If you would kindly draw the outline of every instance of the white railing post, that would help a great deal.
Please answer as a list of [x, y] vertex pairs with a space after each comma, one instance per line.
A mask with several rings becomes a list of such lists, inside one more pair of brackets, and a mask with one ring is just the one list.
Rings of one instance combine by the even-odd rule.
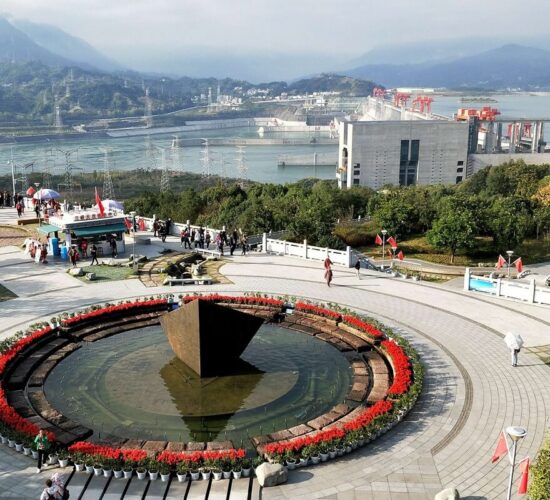
[[352, 259], [351, 247], [347, 245], [346, 250], [346, 264], [348, 268], [351, 268], [353, 266]]
[[283, 255], [287, 255], [287, 242], [285, 239], [283, 242]]
[[308, 246], [307, 241], [308, 240], [304, 239], [303, 246], [304, 246], [303, 251], [303, 258], [307, 260], [308, 256]]
[[262, 253], [267, 253], [267, 233], [264, 232], [262, 236]]
[[497, 278], [496, 283], [496, 293], [495, 291], [496, 297], [500, 297], [501, 296], [501, 292], [502, 280], [501, 278]]
[[536, 285], [535, 280], [533, 277], [530, 281], [528, 295], [528, 302], [533, 303], [535, 302]]
[[465, 291], [469, 291], [470, 287], [470, 268], [467, 267], [465, 270], [464, 279], [464, 289]]

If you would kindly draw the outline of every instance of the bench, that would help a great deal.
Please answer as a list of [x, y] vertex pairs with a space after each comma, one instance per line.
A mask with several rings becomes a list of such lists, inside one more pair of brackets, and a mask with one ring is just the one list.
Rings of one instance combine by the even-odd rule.
[[196, 284], [201, 285], [208, 284], [208, 285], [212, 284], [212, 277], [205, 275], [200, 277], [190, 278], [168, 278], [165, 283], [170, 286], [179, 285], [183, 285]]

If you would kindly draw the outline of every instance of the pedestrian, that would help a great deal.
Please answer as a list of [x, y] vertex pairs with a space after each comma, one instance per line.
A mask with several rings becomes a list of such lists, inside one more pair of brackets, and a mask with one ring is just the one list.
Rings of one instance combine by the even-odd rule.
[[21, 217], [22, 213], [22, 204], [19, 202], [16, 203], [16, 208], [18, 217]]
[[48, 438], [43, 429], [40, 429], [38, 435], [35, 437], [34, 442], [38, 455], [37, 469], [36, 472], [39, 473], [41, 472], [41, 468], [45, 458], [50, 445]]
[[3, 208], [4, 206], [4, 202], [5, 192], [0, 192], [0, 208]]
[[242, 251], [241, 255], [246, 255], [248, 243], [247, 242], [247, 238], [245, 234], [243, 234], [241, 240]]
[[86, 258], [88, 257], [87, 252], [88, 247], [88, 243], [86, 239], [84, 237], [81, 242], [80, 247], [83, 257]]
[[232, 234], [229, 239], [230, 253], [231, 256], [233, 256], [235, 250], [237, 245], [237, 241]]
[[168, 235], [170, 235], [171, 231], [172, 223], [172, 219], [170, 218], [168, 218], [165, 223], [165, 228], [167, 236]]
[[156, 237], [158, 236], [158, 232], [159, 226], [158, 221], [155, 219], [153, 223], [153, 236]]
[[90, 250], [92, 261], [91, 260], [91, 265], [94, 265], [94, 261], [98, 266], [99, 264], [97, 257], [97, 248], [95, 244], [96, 243], [92, 243], [91, 250]]
[[200, 231], [195, 231], [194, 242], [194, 246], [196, 250], [199, 246], [200, 248], [201, 236]]
[[205, 240], [206, 248], [209, 249], [209, 247], [211, 240], [211, 235], [209, 231], [206, 231], [205, 238]]
[[37, 218], [40, 218], [41, 209], [40, 205], [41, 204], [36, 201], [35, 204], [35, 208], [34, 206], [35, 213]]
[[327, 256], [324, 262], [324, 266], [325, 270], [326, 270], [330, 269], [332, 264], [333, 264], [328, 255]]
[[69, 256], [73, 267], [77, 267], [77, 260], [78, 252], [75, 245], [74, 246], [73, 244], [69, 250]]
[[361, 280], [360, 273], [361, 264], [359, 259], [358, 258], [354, 266], [356, 271], [357, 278]]
[[325, 272], [325, 279], [329, 287], [331, 286], [330, 284], [332, 280], [333, 276], [333, 273], [331, 269], [329, 267]]
[[117, 243], [115, 238], [113, 237], [111, 237], [110, 244], [112, 256], [113, 259], [117, 257], [118, 253], [117, 250]]
[[219, 251], [221, 256], [224, 256], [224, 242], [222, 237], [219, 233], [216, 237], [217, 244], [218, 248], [218, 252]]
[[514, 347], [512, 348], [511, 349], [511, 357], [512, 365], [513, 367], [517, 367], [518, 359], [518, 354], [519, 354], [521, 349], [518, 347]]
[[46, 244], [43, 244], [41, 248], [40, 255], [40, 262], [43, 264], [47, 264], [47, 253], [48, 253]]

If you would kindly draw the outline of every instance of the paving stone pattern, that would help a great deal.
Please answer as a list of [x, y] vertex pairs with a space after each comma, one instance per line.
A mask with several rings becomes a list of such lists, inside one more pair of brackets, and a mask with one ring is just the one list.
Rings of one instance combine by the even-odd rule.
[[[550, 369], [532, 348], [550, 345], [550, 309], [532, 305], [487, 299], [429, 284], [406, 282], [366, 271], [358, 281], [353, 271], [335, 269], [333, 285], [329, 288], [323, 282], [323, 265], [290, 258], [254, 254], [230, 259], [220, 270], [235, 284], [146, 288], [137, 280], [110, 283], [108, 287], [78, 285], [71, 289], [55, 268], [38, 278], [44, 291], [36, 296], [27, 280], [16, 276], [34, 265], [8, 247], [0, 251], [0, 282], [7, 287], [16, 286], [19, 298], [0, 304], [0, 338], [10, 335], [17, 329], [53, 312], [76, 308], [88, 304], [164, 291], [177, 292], [207, 291], [225, 293], [251, 291], [289, 295], [342, 304], [372, 316], [398, 329], [421, 353], [426, 372], [424, 391], [414, 409], [402, 423], [373, 443], [338, 460], [290, 473], [290, 483], [261, 491], [261, 499], [323, 498], [328, 499], [428, 499], [444, 487], [455, 485], [463, 497], [501, 499], [505, 493], [508, 468], [505, 460], [491, 465], [490, 458], [501, 430], [508, 425], [523, 425], [529, 430], [519, 448], [518, 457], [534, 456], [541, 445], [550, 414]], [[38, 476], [27, 458], [0, 447], [0, 498], [38, 498], [43, 475]], [[510, 366], [510, 355], [502, 339], [508, 330], [521, 332], [528, 348], [522, 351], [517, 369]], [[206, 482], [197, 482], [189, 491], [188, 498], [223, 498], [223, 485], [208, 490]], [[137, 483], [133, 481], [125, 498], [141, 498]], [[240, 483], [229, 498], [247, 498]], [[254, 481], [251, 498], [260, 498], [260, 489]], [[166, 498], [183, 498], [172, 494], [172, 488], [181, 487], [174, 481]], [[155, 488], [146, 498], [162, 498]]]

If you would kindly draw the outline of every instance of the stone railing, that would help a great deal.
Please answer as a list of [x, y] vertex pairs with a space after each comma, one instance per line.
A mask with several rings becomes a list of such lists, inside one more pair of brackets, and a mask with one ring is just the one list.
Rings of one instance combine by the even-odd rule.
[[536, 284], [535, 279], [530, 279], [528, 283], [523, 283], [517, 280], [508, 280], [500, 278], [492, 278], [472, 275], [470, 268], [466, 268], [464, 276], [464, 290], [486, 293], [498, 297], [505, 297], [539, 304], [550, 305], [550, 290]]

